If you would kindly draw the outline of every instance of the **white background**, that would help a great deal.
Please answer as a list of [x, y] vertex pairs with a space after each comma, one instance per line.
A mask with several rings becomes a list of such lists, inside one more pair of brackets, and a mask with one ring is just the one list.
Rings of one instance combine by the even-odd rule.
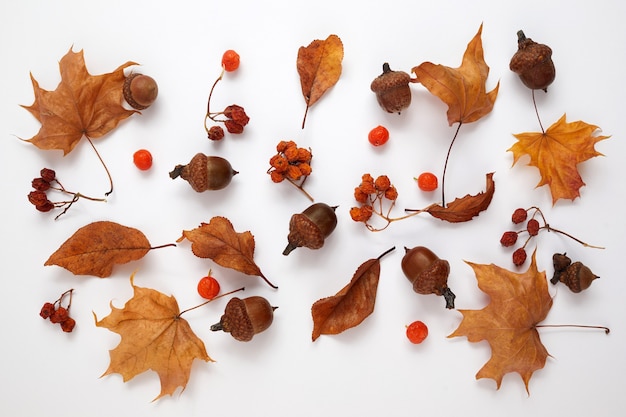
[[[624, 319], [624, 166], [623, 79], [626, 7], [619, 1], [437, 1], [288, 2], [284, 1], [177, 2], [176, 6], [144, 1], [58, 1], [3, 2], [0, 6], [0, 105], [1, 285], [3, 323], [0, 402], [2, 415], [129, 416], [272, 415], [509, 415], [617, 415], [624, 409], [623, 383], [626, 342]], [[399, 268], [404, 246], [426, 245], [451, 264], [450, 286], [457, 296], [456, 308], [479, 309], [488, 303], [466, 261], [513, 268], [509, 251], [498, 243], [515, 207], [541, 206], [551, 224], [606, 250], [587, 249], [560, 235], [543, 232], [527, 248], [537, 248], [538, 268], [552, 274], [551, 255], [562, 251], [588, 265], [601, 278], [582, 294], [574, 294], [561, 285], [549, 286], [555, 303], [545, 322], [610, 326], [612, 333], [576, 329], [540, 329], [541, 339], [552, 356], [530, 381], [528, 395], [518, 374], [507, 374], [499, 391], [491, 379], [475, 380], [474, 376], [491, 355], [487, 344], [445, 338], [460, 324], [461, 314], [444, 308], [443, 298], [416, 295]], [[486, 88], [502, 83], [493, 112], [478, 122], [463, 126], [451, 156], [446, 193], [450, 198], [484, 190], [486, 173], [495, 171], [496, 191], [491, 207], [470, 223], [452, 225], [424, 215], [401, 221], [376, 234], [349, 219], [353, 191], [363, 173], [387, 174], [401, 193], [394, 214], [439, 201], [439, 193], [420, 193], [412, 178], [424, 170], [441, 174], [445, 155], [456, 126], [447, 126], [446, 106], [417, 83], [413, 85], [413, 104], [401, 115], [384, 113], [368, 87], [385, 62], [404, 72], [425, 61], [456, 67], [482, 22], [485, 59], [491, 69]], [[119, 374], [101, 378], [120, 336], [94, 325], [92, 312], [101, 318], [133, 296], [128, 277], [136, 270], [135, 284], [176, 296], [182, 310], [201, 302], [194, 286], [211, 267], [225, 291], [246, 285], [245, 295], [263, 295], [278, 307], [273, 326], [249, 343], [240, 343], [225, 334], [209, 332], [227, 301], [223, 299], [185, 316], [216, 363], [195, 361], [186, 391], [151, 402], [160, 390], [157, 374], [149, 371], [124, 384]], [[91, 74], [108, 73], [130, 59], [160, 83], [158, 102], [95, 143], [114, 176], [115, 190], [107, 203], [81, 201], [59, 219], [35, 211], [26, 198], [32, 180], [43, 166], [53, 168], [66, 187], [99, 197], [109, 188], [104, 172], [86, 141], [65, 158], [58, 151], [42, 151], [17, 139], [34, 137], [41, 125], [20, 106], [34, 101], [29, 71], [45, 89], [54, 90], [59, 81], [58, 62], [69, 49], [83, 50]], [[77, 228], [98, 220], [110, 220], [142, 230], [153, 245], [168, 243], [217, 214], [228, 217], [238, 231], [250, 230], [256, 238], [256, 263], [280, 288], [273, 291], [259, 279], [228, 270], [192, 255], [188, 242], [149, 253], [143, 260], [115, 267], [112, 278], [78, 277], [61, 268], [42, 264]], [[520, 28], [532, 39], [552, 46], [558, 76], [547, 93], [537, 92], [539, 111], [546, 127], [567, 113], [568, 121], [585, 120], [613, 137], [596, 145], [604, 155], [578, 165], [585, 184], [579, 199], [552, 204], [547, 187], [535, 188], [540, 174], [523, 160], [512, 168], [513, 133], [539, 130], [530, 93], [508, 68]], [[319, 201], [338, 206], [339, 226], [321, 250], [298, 249], [284, 258], [289, 216], [306, 208], [310, 202], [289, 184], [272, 184], [266, 171], [276, 143], [284, 138], [313, 149], [313, 172], [305, 187]], [[317, 299], [334, 294], [349, 281], [358, 265], [395, 245], [396, 251], [384, 258], [375, 311], [362, 325], [337, 336], [323, 336], [312, 344], [310, 307]], [[309, 112], [305, 130], [300, 128], [305, 107], [296, 70], [297, 48], [334, 33], [343, 40], [345, 52], [341, 80]], [[242, 136], [228, 135], [221, 143], [208, 142], [202, 125], [209, 88], [219, 73], [221, 54], [230, 47], [241, 53], [241, 68], [225, 77], [214, 94], [215, 108], [237, 103], [252, 117]], [[240, 173], [224, 191], [197, 194], [182, 180], [171, 181], [167, 173], [177, 164], [187, 162], [197, 151], [226, 157]], [[40, 306], [69, 288], [75, 289], [71, 312], [78, 324], [70, 335], [38, 317]], [[418, 318], [429, 325], [430, 335], [422, 345], [411, 345], [404, 336], [405, 325]], [[366, 141], [369, 129], [383, 123], [392, 132], [388, 145], [375, 149]], [[147, 147], [155, 158], [150, 172], [139, 172], [132, 163], [132, 153]]]

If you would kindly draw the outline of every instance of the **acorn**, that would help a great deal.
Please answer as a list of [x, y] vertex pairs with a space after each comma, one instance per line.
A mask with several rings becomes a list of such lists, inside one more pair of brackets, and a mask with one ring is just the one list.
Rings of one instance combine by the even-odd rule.
[[555, 285], [559, 281], [563, 283], [574, 293], [578, 293], [589, 288], [592, 282], [600, 277], [592, 273], [592, 272], [589, 268], [579, 261], [572, 263], [570, 259], [564, 254], [555, 254], [553, 257], [553, 262], [555, 269], [554, 275], [550, 282]]
[[273, 312], [278, 307], [273, 307], [266, 298], [258, 296], [254, 296], [242, 299], [234, 296], [227, 304], [219, 322], [211, 326], [209, 330], [216, 331], [223, 331], [231, 334], [234, 339], [245, 342], [252, 340], [254, 335], [260, 333], [269, 328], [273, 321]]
[[555, 80], [555, 69], [554, 64], [551, 58], [552, 54], [551, 48], [546, 45], [537, 43], [525, 36], [524, 32], [521, 30], [517, 32], [518, 40], [518, 50], [513, 56], [510, 62], [510, 70], [518, 74], [524, 85], [533, 90], [540, 89], [547, 92], [547, 87]]
[[454, 303], [455, 295], [447, 285], [447, 281], [450, 271], [449, 262], [441, 259], [428, 248], [422, 246], [418, 246], [411, 249], [405, 247], [405, 254], [401, 262], [402, 271], [413, 285], [413, 290], [419, 294], [433, 294], [444, 297], [446, 301], [446, 308], [450, 309], [454, 308]]
[[219, 190], [224, 188], [229, 185], [234, 175], [238, 174], [227, 160], [221, 157], [215, 156], [208, 156], [198, 152], [187, 165], [177, 165], [169, 174], [172, 179], [179, 177], [187, 181], [196, 192], [201, 192], [209, 190]]
[[156, 99], [158, 95], [158, 86], [155, 80], [151, 77], [137, 73], [133, 73], [126, 77], [123, 86], [123, 95], [128, 104], [135, 109], [140, 110], [148, 108]]
[[411, 77], [408, 73], [401, 71], [392, 71], [388, 63], [383, 63], [383, 73], [373, 80], [370, 87], [372, 91], [376, 93], [376, 97], [379, 104], [384, 110], [390, 113], [399, 113], [410, 105], [412, 96], [409, 85]]
[[295, 249], [299, 247], [306, 247], [312, 249], [318, 249], [322, 247], [326, 238], [333, 232], [337, 224], [337, 218], [335, 212], [337, 206], [332, 207], [324, 203], [315, 203], [300, 213], [295, 214], [291, 217], [289, 225], [288, 244], [284, 250], [282, 255], [287, 255]]

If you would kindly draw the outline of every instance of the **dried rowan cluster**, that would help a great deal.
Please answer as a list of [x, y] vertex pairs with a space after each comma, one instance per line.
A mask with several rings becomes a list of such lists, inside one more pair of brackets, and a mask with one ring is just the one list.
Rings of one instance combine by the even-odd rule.
[[[294, 141], [280, 141], [276, 147], [277, 153], [269, 159], [270, 167], [267, 172], [270, 176], [273, 182], [278, 183], [286, 180], [298, 188], [304, 193], [313, 201], [312, 197], [303, 189], [304, 182], [312, 172], [311, 164], [312, 154], [310, 147], [309, 149], [298, 147]], [[299, 185], [296, 181], [300, 181]]]
[[[363, 222], [370, 231], [379, 231], [383, 230], [393, 221], [411, 217], [414, 213], [398, 218], [392, 218], [390, 215], [398, 197], [398, 191], [391, 183], [390, 178], [386, 175], [380, 175], [375, 179], [368, 173], [362, 175], [361, 182], [354, 190], [354, 198], [362, 205], [350, 208], [350, 215], [353, 220], [357, 222]], [[376, 214], [385, 220], [387, 224], [381, 228], [374, 227], [369, 221], [373, 214]], [[385, 199], [389, 202], [386, 211], [384, 208], [384, 203]]]
[[[60, 324], [61, 328], [64, 332], [72, 332], [76, 323], [74, 319], [69, 314], [71, 304], [73, 289], [70, 289], [61, 294], [61, 295], [57, 300], [52, 303], [48, 302], [44, 303], [40, 311], [40, 316], [44, 319], [50, 319], [51, 323], [56, 324]], [[64, 296], [69, 296], [69, 300], [66, 307], [61, 306]]]

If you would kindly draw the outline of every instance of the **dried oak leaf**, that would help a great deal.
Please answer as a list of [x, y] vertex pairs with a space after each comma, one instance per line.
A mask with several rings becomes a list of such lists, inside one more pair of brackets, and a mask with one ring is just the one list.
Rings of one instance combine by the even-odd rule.
[[57, 249], [44, 264], [46, 266], [55, 265], [63, 267], [76, 275], [93, 275], [101, 278], [110, 277], [114, 264], [121, 264], [140, 259], [150, 250], [156, 248], [151, 246], [144, 234], [139, 230], [108, 221], [96, 221], [80, 228]]
[[302, 124], [302, 128], [304, 128], [307, 114], [310, 107], [318, 101], [325, 92], [337, 83], [342, 71], [342, 62], [344, 54], [343, 45], [341, 39], [336, 35], [331, 35], [325, 40], [315, 40], [306, 47], [303, 46], [299, 48], [297, 59], [297, 68], [300, 78], [302, 91], [306, 104], [306, 109]]
[[449, 125], [456, 123], [468, 123], [476, 121], [491, 112], [498, 93], [499, 83], [491, 92], [486, 92], [485, 84], [490, 68], [485, 64], [481, 37], [482, 29], [482, 23], [478, 32], [470, 42], [467, 47], [463, 57], [462, 64], [459, 68], [451, 68], [446, 66], [425, 62], [413, 68], [412, 71], [415, 75], [417, 80], [433, 94], [442, 100], [448, 107], [447, 116]]
[[192, 230], [184, 231], [182, 235], [177, 242], [187, 239], [192, 243], [192, 252], [198, 257], [211, 259], [218, 264], [224, 267], [233, 269], [248, 275], [260, 276], [269, 285], [277, 289], [263, 274], [254, 261], [255, 241], [250, 231], [238, 233], [234, 230], [232, 223], [226, 218], [219, 216], [211, 218], [210, 223], [203, 223], [198, 227]]
[[603, 155], [595, 150], [595, 144], [611, 136], [595, 136], [594, 134], [600, 127], [580, 121], [567, 123], [565, 113], [559, 120], [552, 125], [545, 132], [536, 132], [515, 134], [517, 141], [508, 151], [513, 152], [514, 156], [513, 166], [525, 154], [529, 155], [530, 159], [529, 165], [537, 167], [541, 175], [541, 179], [537, 186], [538, 187], [548, 184], [551, 192], [553, 204], [560, 198], [573, 200], [580, 196], [579, 189], [585, 185], [577, 169], [577, 165], [593, 157]]
[[534, 371], [542, 369], [549, 354], [541, 342], [536, 326], [545, 319], [552, 305], [552, 299], [548, 292], [546, 274], [537, 270], [535, 254], [533, 252], [531, 265], [525, 273], [518, 274], [494, 265], [481, 265], [468, 262], [475, 272], [479, 288], [490, 297], [490, 303], [481, 310], [459, 310], [463, 315], [462, 321], [456, 330], [447, 337], [466, 336], [469, 342], [487, 341], [491, 348], [491, 359], [476, 373], [476, 379], [489, 378], [495, 380], [499, 389], [504, 375], [511, 372], [517, 372], [523, 380], [528, 393], [528, 383]]
[[331, 335], [338, 334], [358, 325], [370, 315], [374, 309], [380, 273], [380, 259], [396, 248], [392, 248], [381, 255], [377, 258], [368, 260], [359, 266], [348, 284], [333, 296], [321, 299], [314, 303], [311, 310], [314, 326], [312, 334], [313, 342], [322, 334]]
[[44, 150], [59, 149], [66, 155], [74, 149], [83, 136], [92, 139], [101, 137], [116, 127], [120, 122], [136, 112], [122, 107], [124, 75], [124, 68], [137, 64], [133, 62], [127, 62], [110, 73], [94, 76], [89, 73], [86, 67], [82, 50], [74, 53], [71, 48], [59, 63], [61, 77], [61, 81], [54, 92], [42, 89], [31, 73], [31, 79], [35, 95], [35, 102], [30, 106], [22, 106], [35, 116], [42, 125], [37, 135], [27, 141]]
[[213, 361], [207, 354], [204, 343], [194, 333], [186, 320], [180, 317], [180, 312], [176, 299], [172, 296], [167, 296], [153, 289], [138, 287], [133, 284], [134, 273], [130, 278], [134, 294], [122, 309], [116, 308], [111, 304], [111, 313], [99, 321], [94, 313], [96, 326], [106, 328], [122, 337], [118, 346], [110, 351], [110, 365], [102, 376], [114, 373], [120, 374], [125, 382], [148, 370], [153, 370], [160, 376], [161, 391], [155, 400], [165, 395], [172, 395], [179, 386], [184, 390], [189, 379], [193, 360], [198, 359], [208, 362]]
[[495, 183], [493, 180], [493, 172], [486, 174], [486, 190], [475, 195], [467, 195], [464, 197], [456, 199], [445, 207], [436, 204], [430, 206], [425, 210], [434, 217], [453, 223], [470, 221], [474, 217], [478, 215], [483, 211], [487, 209], [490, 204], [495, 191]]

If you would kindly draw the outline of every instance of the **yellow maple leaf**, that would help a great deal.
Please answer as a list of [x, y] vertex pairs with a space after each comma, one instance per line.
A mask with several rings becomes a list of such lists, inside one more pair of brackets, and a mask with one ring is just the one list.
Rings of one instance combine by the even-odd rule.
[[530, 159], [529, 165], [537, 167], [541, 175], [541, 179], [537, 186], [549, 185], [554, 205], [560, 198], [573, 200], [580, 196], [579, 189], [585, 185], [577, 169], [578, 164], [593, 157], [603, 155], [595, 150], [595, 144], [611, 136], [594, 136], [599, 127], [580, 121], [567, 123], [565, 113], [559, 120], [552, 125], [544, 132], [531, 132], [515, 134], [517, 141], [508, 151], [514, 152], [514, 166], [523, 155], [529, 155]]

